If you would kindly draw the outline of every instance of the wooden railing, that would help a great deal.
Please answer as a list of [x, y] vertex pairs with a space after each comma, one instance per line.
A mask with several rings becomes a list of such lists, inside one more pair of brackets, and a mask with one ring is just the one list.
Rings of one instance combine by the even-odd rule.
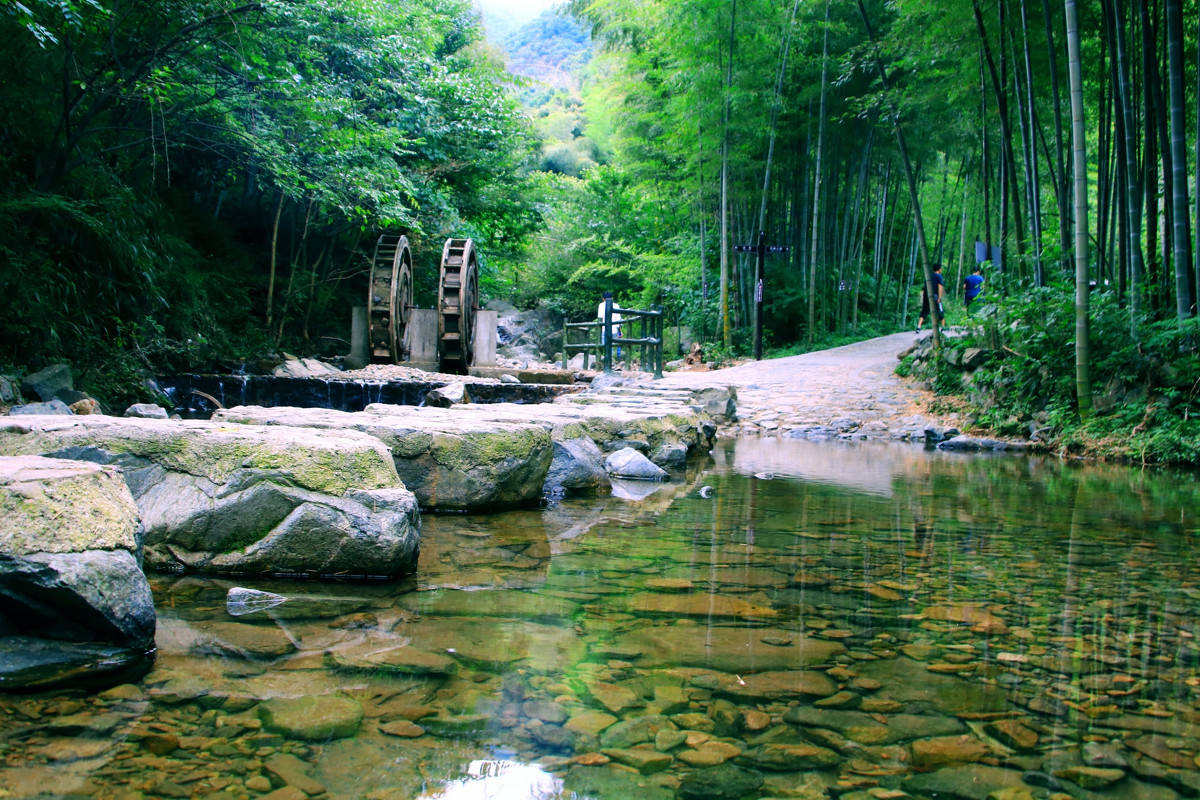
[[[584, 370], [589, 368], [592, 356], [605, 372], [614, 371], [614, 349], [619, 360], [623, 357], [622, 348], [627, 348], [630, 356], [636, 350], [640, 351], [640, 363], [643, 369], [649, 367], [655, 378], [661, 378], [663, 373], [663, 315], [661, 309], [642, 310], [618, 308], [612, 305], [611, 298], [606, 298], [604, 320], [589, 322], [564, 324], [562, 367], [567, 370], [571, 354], [578, 352], [584, 353]], [[598, 331], [598, 338], [592, 340], [593, 331]], [[583, 340], [571, 341], [581, 335]]]

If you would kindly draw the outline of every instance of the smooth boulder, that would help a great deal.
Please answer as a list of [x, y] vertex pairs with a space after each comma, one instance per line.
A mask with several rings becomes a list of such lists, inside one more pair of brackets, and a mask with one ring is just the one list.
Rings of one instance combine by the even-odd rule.
[[35, 396], [44, 402], [48, 402], [56, 398], [63, 399], [59, 396], [65, 392], [70, 392], [74, 390], [72, 370], [69, 365], [60, 363], [48, 366], [23, 378], [21, 384], [21, 390], [27, 396], [31, 397]]
[[[511, 403], [477, 404], [457, 406], [454, 410], [459, 416], [536, 424], [545, 428], [556, 443], [584, 436], [591, 438], [604, 452], [612, 452], [629, 446], [647, 453], [659, 465], [674, 466], [680, 461], [680, 457], [708, 451], [717, 430], [713, 420], [696, 402], [692, 391], [619, 385], [560, 396], [552, 402], [534, 406]], [[379, 413], [407, 414], [403, 407], [368, 406], [368, 410], [379, 409]]]
[[0, 431], [0, 453], [32, 453], [119, 465], [145, 525], [145, 565], [163, 571], [298, 576], [393, 577], [415, 570], [419, 540], [419, 514], [414, 496], [400, 482], [387, 449], [376, 439], [356, 432], [231, 424], [227, 422], [162, 420], [91, 416], [66, 418], [30, 417], [11, 419]]
[[449, 409], [372, 405], [364, 412], [346, 412], [315, 408], [242, 406], [216, 412], [213, 420], [261, 425], [303, 426], [323, 430], [319, 435], [329, 435], [327, 431], [359, 432], [373, 437], [390, 449], [396, 471], [423, 507], [438, 510], [467, 510], [526, 505], [539, 501], [552, 456], [551, 436], [542, 428], [526, 421], [495, 421]]
[[9, 416], [29, 416], [50, 415], [69, 416], [75, 413], [66, 403], [59, 399], [55, 398], [48, 401], [15, 406], [9, 410]]
[[156, 619], [150, 587], [141, 568], [142, 527], [136, 505], [118, 469], [89, 463], [28, 456], [0, 458], [0, 688], [33, 688], [101, 682], [144, 667], [154, 646]]
[[668, 473], [648, 458], [636, 450], [630, 447], [625, 447], [609, 455], [605, 461], [605, 467], [608, 473], [614, 477], [630, 480], [659, 481], [664, 480], [668, 477]]
[[605, 470], [603, 453], [595, 442], [589, 437], [581, 436], [569, 439], [553, 441], [553, 459], [544, 483], [546, 490], [552, 492], [557, 489], [575, 493], [594, 493], [611, 483]]
[[150, 403], [136, 403], [129, 406], [124, 412], [124, 416], [131, 417], [157, 419], [167, 419], [169, 415], [166, 409], [156, 404]]
[[461, 382], [456, 382], [428, 391], [425, 396], [424, 404], [430, 407], [447, 408], [454, 405], [471, 403], [471, 397], [466, 385]]

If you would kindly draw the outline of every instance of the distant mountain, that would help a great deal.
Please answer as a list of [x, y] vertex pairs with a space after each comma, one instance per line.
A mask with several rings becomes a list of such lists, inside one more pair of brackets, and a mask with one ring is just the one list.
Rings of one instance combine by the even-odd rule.
[[476, 5], [480, 10], [485, 31], [488, 41], [495, 45], [503, 47], [506, 38], [551, 6], [559, 4], [563, 0], [476, 0]]
[[506, 36], [501, 44], [508, 54], [508, 71], [556, 88], [577, 89], [580, 69], [587, 64], [591, 56], [591, 42], [588, 29], [576, 18], [551, 8]]
[[481, 4], [480, 8], [481, 16], [487, 40], [494, 45], [502, 47], [504, 39], [520, 28], [528, 20], [523, 20], [506, 8], [494, 7], [490, 8]]

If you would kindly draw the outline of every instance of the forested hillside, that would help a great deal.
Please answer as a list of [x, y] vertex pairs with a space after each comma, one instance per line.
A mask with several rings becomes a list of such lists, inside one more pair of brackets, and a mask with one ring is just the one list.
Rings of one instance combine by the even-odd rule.
[[587, 28], [571, 15], [549, 10], [504, 38], [508, 71], [554, 88], [578, 89], [581, 72], [591, 56], [591, 43]]
[[[660, 305], [719, 356], [751, 353], [758, 322], [767, 352], [781, 352], [913, 326], [932, 264], [944, 265], [949, 323], [991, 354], [969, 389], [984, 422], [1002, 430], [1066, 437], [1086, 420], [1092, 439], [1140, 440], [1151, 457], [1195, 458], [1199, 334], [1195, 320], [1200, 228], [1196, 0], [912, 0], [835, 3], [818, 0], [574, 0], [568, 6], [598, 48], [569, 89], [546, 89], [531, 113], [518, 100], [532, 85], [506, 73], [498, 50], [482, 43], [478, 12], [460, 0], [232, 1], [221, 0], [30, 0], [0, 9], [3, 56], [0, 205], [5, 298], [1, 359], [22, 370], [62, 357], [93, 369], [96, 382], [119, 383], [142, 369], [285, 348], [344, 351], [348, 308], [362, 289], [365, 246], [383, 229], [407, 231], [420, 260], [448, 233], [476, 236], [485, 255], [484, 293], [586, 319], [606, 289], [628, 306]], [[568, 21], [549, 14], [517, 44], [526, 73], [574, 63]], [[966, 317], [958, 289], [979, 255], [986, 289]], [[756, 243], [760, 230], [775, 252], [758, 264], [736, 246]], [[959, 377], [940, 369], [930, 378], [945, 392], [963, 392]]]

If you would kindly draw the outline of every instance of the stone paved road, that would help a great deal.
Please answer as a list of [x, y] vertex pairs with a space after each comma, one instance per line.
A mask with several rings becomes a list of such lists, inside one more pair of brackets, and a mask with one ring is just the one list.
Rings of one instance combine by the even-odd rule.
[[669, 372], [657, 385], [687, 387], [731, 385], [737, 387], [739, 421], [725, 430], [725, 435], [783, 435], [800, 438], [907, 439], [922, 438], [926, 428], [965, 428], [965, 420], [957, 414], [936, 415], [928, 411], [933, 395], [912, 381], [895, 376], [898, 355], [915, 343], [919, 337], [908, 331], [823, 351], [751, 363], [709, 372]]

